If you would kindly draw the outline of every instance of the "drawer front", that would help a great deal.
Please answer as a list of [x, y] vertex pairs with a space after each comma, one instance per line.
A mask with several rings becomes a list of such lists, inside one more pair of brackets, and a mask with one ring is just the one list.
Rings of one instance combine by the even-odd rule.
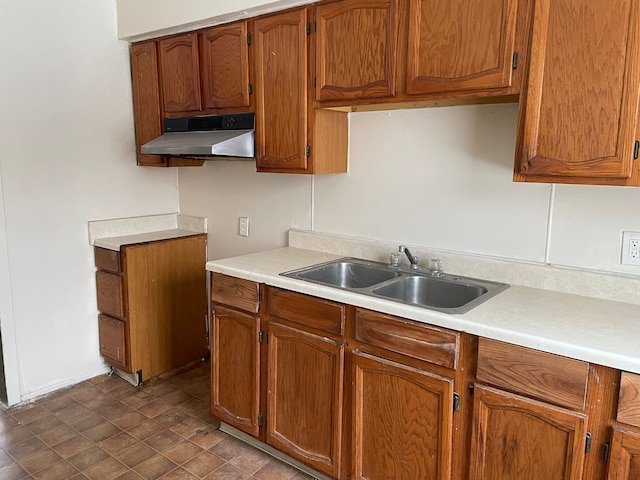
[[222, 304], [252, 313], [258, 313], [259, 309], [259, 284], [252, 281], [237, 278], [213, 272], [211, 286], [211, 298], [212, 302]]
[[127, 369], [129, 362], [126, 347], [126, 325], [123, 321], [104, 315], [99, 315], [99, 330], [100, 352], [107, 362], [116, 367], [131, 372]]
[[97, 298], [98, 308], [100, 312], [110, 316], [122, 319], [126, 318], [126, 311], [124, 299], [124, 290], [122, 277], [114, 274], [101, 271], [96, 272]]
[[120, 257], [120, 253], [121, 252], [98, 247], [94, 247], [94, 254], [96, 269], [103, 270], [115, 273], [122, 273]]
[[618, 421], [638, 427], [640, 427], [640, 375], [623, 372], [621, 378], [619, 402], [617, 417]]
[[460, 340], [460, 333], [427, 325], [423, 325], [407, 320], [358, 308], [356, 308], [356, 331], [355, 336], [357, 340], [414, 358], [453, 369], [457, 368], [457, 363]]
[[344, 332], [345, 314], [345, 306], [335, 302], [279, 289], [269, 287], [268, 294], [268, 313], [273, 316], [288, 320], [295, 323], [342, 336]]
[[479, 343], [477, 377], [478, 381], [570, 408], [583, 410], [585, 405], [589, 363], [497, 341], [480, 338]]

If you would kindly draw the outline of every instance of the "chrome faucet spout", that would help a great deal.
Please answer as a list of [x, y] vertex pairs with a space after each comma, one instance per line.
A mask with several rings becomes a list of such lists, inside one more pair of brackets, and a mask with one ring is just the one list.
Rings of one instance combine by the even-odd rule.
[[419, 260], [418, 256], [416, 256], [412, 255], [410, 251], [406, 246], [400, 244], [399, 248], [399, 252], [401, 253], [405, 253], [410, 263], [410, 267], [413, 269], [418, 269], [418, 260]]

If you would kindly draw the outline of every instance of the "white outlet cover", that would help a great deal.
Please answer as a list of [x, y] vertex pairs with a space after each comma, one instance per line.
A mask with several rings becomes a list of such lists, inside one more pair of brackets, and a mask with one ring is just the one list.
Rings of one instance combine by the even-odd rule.
[[640, 242], [640, 232], [623, 231], [622, 234], [621, 263], [625, 265], [635, 265], [640, 266], [640, 251], [634, 246], [632, 246], [632, 240]]

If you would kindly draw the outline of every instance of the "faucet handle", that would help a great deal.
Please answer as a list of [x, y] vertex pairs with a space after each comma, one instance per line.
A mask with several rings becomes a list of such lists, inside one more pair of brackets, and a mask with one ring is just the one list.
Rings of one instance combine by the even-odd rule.
[[438, 275], [442, 274], [442, 263], [440, 259], [431, 259], [430, 262], [430, 267], [429, 269], [433, 275]]

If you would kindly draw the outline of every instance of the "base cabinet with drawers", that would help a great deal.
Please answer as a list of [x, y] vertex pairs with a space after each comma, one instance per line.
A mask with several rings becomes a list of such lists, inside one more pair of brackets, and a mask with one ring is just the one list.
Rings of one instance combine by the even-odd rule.
[[617, 414], [617, 422], [613, 429], [610, 451], [610, 462], [607, 480], [632, 480], [640, 478], [640, 375], [623, 372], [621, 376], [620, 391]]
[[108, 364], [124, 372], [135, 375], [138, 383], [193, 361], [206, 357], [208, 353], [206, 327], [206, 273], [203, 267], [206, 260], [206, 234], [122, 246], [119, 251], [95, 247], [96, 276], [100, 353]]

